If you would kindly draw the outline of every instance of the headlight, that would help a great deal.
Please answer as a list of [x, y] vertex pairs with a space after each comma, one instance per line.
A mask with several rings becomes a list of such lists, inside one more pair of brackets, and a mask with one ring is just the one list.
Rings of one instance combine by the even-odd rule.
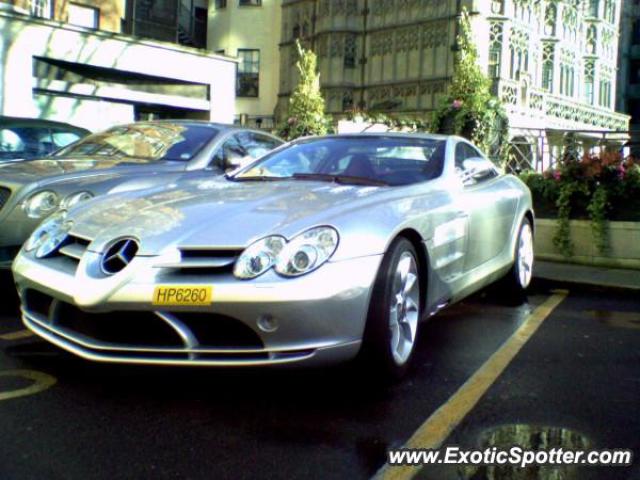
[[71, 228], [71, 222], [66, 221], [66, 210], [53, 215], [39, 226], [32, 234], [26, 242], [24, 247], [26, 251], [30, 251], [35, 250], [36, 257], [41, 258], [46, 256], [53, 252], [66, 239], [67, 235]]
[[82, 192], [77, 192], [66, 197], [62, 202], [61, 207], [65, 209], [68, 209], [79, 203], [92, 199], [94, 195], [90, 192], [86, 191], [80, 191]]
[[275, 267], [276, 272], [285, 276], [297, 276], [313, 271], [328, 260], [337, 248], [339, 236], [336, 230], [330, 227], [325, 226], [311, 229], [299, 235], [289, 242], [278, 257]]
[[53, 212], [59, 206], [59, 197], [54, 191], [45, 190], [34, 194], [24, 201], [22, 206], [27, 215], [32, 218], [41, 218]]
[[241, 279], [252, 279], [262, 274], [274, 265], [277, 257], [282, 250], [286, 243], [285, 238], [280, 236], [270, 236], [256, 242], [247, 248], [240, 256], [236, 262], [234, 269], [234, 275]]

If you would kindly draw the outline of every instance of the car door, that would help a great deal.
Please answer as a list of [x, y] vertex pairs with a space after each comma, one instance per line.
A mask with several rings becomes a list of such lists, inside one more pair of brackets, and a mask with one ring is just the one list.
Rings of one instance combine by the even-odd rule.
[[499, 255], [508, 244], [517, 200], [516, 196], [510, 194], [510, 189], [498, 172], [490, 163], [477, 149], [467, 142], [461, 141], [456, 145], [455, 156], [455, 170], [458, 177], [463, 184], [462, 193], [462, 203], [469, 217], [469, 225], [467, 247], [465, 259], [465, 272], [472, 271]]

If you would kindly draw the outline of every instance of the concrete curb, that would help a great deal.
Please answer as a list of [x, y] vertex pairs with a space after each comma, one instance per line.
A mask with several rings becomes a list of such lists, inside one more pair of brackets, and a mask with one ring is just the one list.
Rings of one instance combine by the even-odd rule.
[[534, 277], [539, 280], [550, 281], [556, 283], [570, 284], [593, 287], [608, 288], [636, 291], [640, 291], [640, 270], [615, 269], [604, 267], [596, 267], [545, 261], [537, 261], [534, 267]]

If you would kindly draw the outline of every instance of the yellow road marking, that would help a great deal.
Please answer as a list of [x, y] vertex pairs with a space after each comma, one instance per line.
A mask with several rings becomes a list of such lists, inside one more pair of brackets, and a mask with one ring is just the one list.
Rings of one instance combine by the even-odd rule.
[[[568, 295], [568, 291], [556, 290], [545, 302], [535, 309], [505, 343], [465, 382], [447, 402], [438, 408], [417, 430], [403, 447], [407, 448], [434, 449], [439, 448], [454, 429], [467, 415], [514, 358], [543, 322]], [[374, 475], [374, 480], [407, 480], [413, 478], [423, 466], [391, 466], [387, 464]]]
[[55, 377], [41, 372], [30, 370], [8, 370], [6, 371], [0, 371], [0, 377], [16, 377], [31, 380], [33, 383], [27, 387], [11, 391], [3, 392], [0, 391], [0, 401], [26, 396], [35, 394], [43, 391], [54, 385], [57, 381]]
[[34, 333], [29, 330], [26, 329], [18, 331], [0, 335], [0, 339], [9, 341], [18, 340], [31, 337], [32, 336], [34, 336]]

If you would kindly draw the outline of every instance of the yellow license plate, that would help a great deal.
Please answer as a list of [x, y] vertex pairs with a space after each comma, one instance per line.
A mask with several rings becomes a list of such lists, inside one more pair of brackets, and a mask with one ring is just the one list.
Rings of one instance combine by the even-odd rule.
[[201, 286], [197, 285], [189, 286], [174, 286], [168, 285], [166, 286], [159, 286], [155, 287], [153, 295], [153, 305], [174, 306], [205, 306], [212, 304], [212, 298], [213, 288], [210, 286]]

